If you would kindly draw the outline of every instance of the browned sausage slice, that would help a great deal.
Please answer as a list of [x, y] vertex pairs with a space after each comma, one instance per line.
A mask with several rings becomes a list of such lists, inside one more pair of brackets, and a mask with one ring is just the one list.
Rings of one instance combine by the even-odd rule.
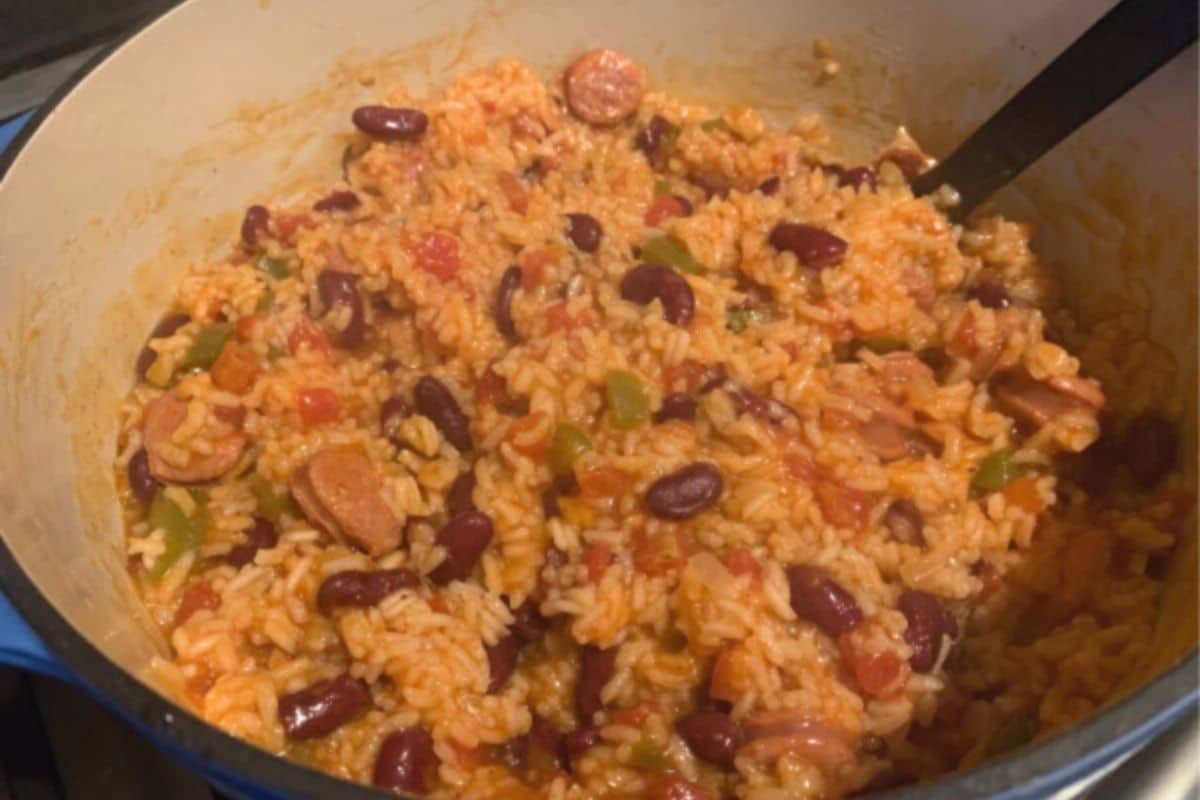
[[1014, 370], [998, 376], [992, 381], [991, 388], [996, 405], [1006, 414], [1036, 427], [1041, 427], [1064, 412], [1077, 408], [1102, 406], [1104, 399], [1097, 385], [1085, 379], [1070, 381], [1060, 378], [1051, 383], [1046, 383], [1036, 380], [1022, 370]]
[[567, 104], [574, 115], [593, 125], [612, 125], [624, 119], [636, 111], [644, 91], [644, 73], [640, 66], [628, 56], [616, 50], [599, 49], [588, 52], [574, 62], [565, 72], [564, 85]]
[[292, 473], [290, 484], [292, 494], [309, 520], [336, 538], [348, 540], [375, 558], [399, 547], [403, 525], [383, 499], [381, 482], [370, 461], [365, 455], [350, 447], [334, 447], [319, 452]]
[[179, 483], [190, 483], [214, 480], [235, 466], [248, 443], [238, 426], [228, 419], [228, 414], [214, 414], [214, 421], [199, 435], [211, 442], [211, 452], [204, 454], [184, 449], [172, 442], [172, 437], [188, 416], [188, 403], [168, 393], [148, 403], [144, 411], [143, 433], [150, 472], [160, 480]]

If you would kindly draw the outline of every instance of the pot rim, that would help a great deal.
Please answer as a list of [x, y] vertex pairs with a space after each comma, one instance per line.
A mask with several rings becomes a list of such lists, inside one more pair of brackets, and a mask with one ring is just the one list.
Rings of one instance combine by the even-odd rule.
[[[22, 568], [0, 530], [0, 587], [55, 657], [82, 680], [86, 689], [193, 768], [243, 791], [266, 788], [276, 795], [295, 797], [321, 796], [341, 800], [379, 800], [397, 796], [346, 781], [278, 756], [228, 734], [161, 695], [108, 658], [66, 620]], [[1070, 728], [1043, 741], [965, 771], [951, 773], [930, 784], [873, 795], [891, 800], [956, 800], [987, 797], [1008, 800], [1041, 798], [1113, 763], [1178, 720], [1200, 697], [1196, 677], [1200, 664], [1200, 650], [1193, 648], [1169, 669], [1134, 692]], [[113, 56], [184, 6], [200, 0], [183, 0], [147, 19], [93, 56], [38, 107], [0, 156], [0, 189], [13, 164], [44, 122], [81, 83]]]

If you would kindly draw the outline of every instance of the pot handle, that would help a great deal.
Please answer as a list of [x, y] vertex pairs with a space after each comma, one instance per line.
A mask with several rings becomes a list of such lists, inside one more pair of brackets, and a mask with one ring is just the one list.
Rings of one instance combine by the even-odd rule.
[[70, 675], [64, 667], [51, 653], [19, 614], [4, 594], [0, 592], [0, 664], [33, 671], [64, 680], [70, 680]]

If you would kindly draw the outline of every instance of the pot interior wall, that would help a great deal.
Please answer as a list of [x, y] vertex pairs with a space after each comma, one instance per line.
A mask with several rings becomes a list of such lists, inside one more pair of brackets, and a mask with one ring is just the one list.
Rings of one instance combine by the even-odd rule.
[[[334, 179], [348, 128], [348, 111], [399, 80], [417, 97], [466, 68], [514, 55], [551, 74], [575, 53], [600, 44], [624, 48], [648, 65], [654, 84], [700, 99], [758, 105], [784, 118], [803, 110], [822, 110], [861, 147], [880, 144], [902, 120], [938, 154], [948, 148], [1110, 5], [1109, 0], [1072, 0], [1047, 8], [1037, 0], [967, 5], [938, 2], [825, 3], [772, 1], [552, 3], [363, 0], [248, 3], [243, 0], [194, 0], [148, 28], [86, 79], [46, 118], [0, 185], [0, 441], [0, 532], [20, 563], [59, 611], [115, 662], [137, 674], [163, 645], [141, 612], [124, 571], [119, 519], [110, 470], [118, 402], [131, 383], [133, 358], [184, 269], [232, 241], [243, 206], [313, 178]], [[1024, 214], [1036, 203], [1046, 251], [1063, 265], [1068, 292], [1085, 312], [1098, 306], [1101, 296], [1140, 282], [1155, 306], [1150, 330], [1181, 365], [1177, 411], [1194, 427], [1196, 339], [1195, 48], [1028, 174], [1009, 201]], [[843, 69], [833, 80], [821, 79], [812, 41], [826, 38]], [[1188, 429], [1188, 463], [1195, 464], [1193, 431]]]

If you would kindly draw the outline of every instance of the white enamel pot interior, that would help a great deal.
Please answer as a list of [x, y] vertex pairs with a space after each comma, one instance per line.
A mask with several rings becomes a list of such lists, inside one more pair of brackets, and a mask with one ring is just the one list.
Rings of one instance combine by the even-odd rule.
[[[81, 75], [42, 110], [0, 161], [0, 504], [0, 582], [61, 665], [149, 733], [238, 794], [257, 797], [369, 797], [375, 794], [295, 766], [229, 738], [173, 705], [144, 682], [148, 660], [165, 645], [147, 622], [124, 571], [119, 521], [111, 472], [117, 402], [131, 383], [133, 358], [185, 269], [231, 242], [244, 205], [305, 181], [335, 178], [352, 108], [398, 80], [420, 95], [463, 69], [516, 55], [550, 75], [583, 49], [601, 45], [625, 49], [648, 66], [652, 83], [697, 99], [759, 105], [784, 118], [798, 110], [849, 108], [836, 122], [854, 142], [879, 144], [901, 120], [935, 153], [943, 153], [1112, 4], [1106, 0], [1010, 0], [1004, 4], [890, 0], [872, 3], [765, 0], [558, 2], [346, 0], [191, 0], [145, 27]], [[1195, 465], [1196, 267], [1196, 51], [1193, 47], [1027, 173], [1006, 201], [1039, 223], [1043, 250], [1065, 270], [1069, 294], [1084, 314], [1101, 293], [1142, 286], [1154, 302], [1149, 331], [1181, 364], [1180, 396], [1172, 399], [1188, 421], [1184, 457]], [[1130, 751], [1194, 701], [1196, 653], [1169, 632], [1194, 630], [1194, 553], [1185, 548], [1164, 606], [1162, 645], [1150, 669], [1160, 678], [1082, 726], [990, 765], [901, 795], [942, 798], [1044, 796]], [[828, 40], [843, 69], [836, 79], [822, 81], [811, 49], [817, 36]], [[375, 88], [357, 80], [366, 66], [377, 76]]]

